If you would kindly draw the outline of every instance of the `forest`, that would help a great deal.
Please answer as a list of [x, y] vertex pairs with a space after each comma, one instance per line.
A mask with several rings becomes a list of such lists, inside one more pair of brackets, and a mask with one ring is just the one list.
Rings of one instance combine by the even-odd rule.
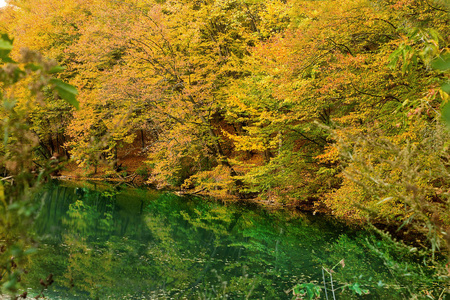
[[[0, 170], [2, 174], [0, 198], [6, 207], [25, 195], [38, 179], [61, 172], [85, 177], [122, 178], [135, 175], [142, 178], [142, 183], [162, 189], [174, 189], [237, 201], [255, 199], [264, 203], [312, 209], [362, 224], [374, 224], [407, 230], [415, 242], [446, 256], [450, 247], [450, 76], [450, 2], [446, 0], [268, 0], [8, 0], [8, 5], [0, 9], [1, 105], [0, 127], [4, 137], [0, 149]], [[15, 177], [16, 189], [9, 190], [6, 183]]]

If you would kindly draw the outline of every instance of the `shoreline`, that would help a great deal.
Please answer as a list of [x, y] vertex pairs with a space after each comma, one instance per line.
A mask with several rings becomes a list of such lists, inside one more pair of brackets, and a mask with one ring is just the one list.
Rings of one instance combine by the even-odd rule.
[[257, 197], [242, 199], [234, 195], [229, 195], [225, 197], [218, 197], [207, 192], [203, 189], [195, 191], [195, 189], [189, 190], [182, 190], [178, 187], [170, 189], [158, 189], [152, 185], [146, 184], [142, 176], [136, 174], [132, 174], [125, 177], [116, 178], [94, 177], [83, 177], [71, 175], [52, 176], [52, 179], [68, 182], [78, 182], [109, 183], [119, 185], [124, 184], [131, 188], [140, 188], [171, 192], [181, 197], [186, 196], [197, 196], [212, 201], [245, 205], [251, 206], [254, 205], [272, 212], [284, 210], [294, 212], [326, 216], [334, 218], [350, 226], [364, 227], [371, 224], [377, 229], [389, 234], [394, 238], [414, 247], [420, 247], [429, 250], [429, 246], [422, 244], [427, 241], [426, 236], [411, 227], [403, 226], [400, 224], [388, 224], [381, 222], [371, 222], [368, 220], [353, 220], [334, 215], [330, 209], [326, 207], [317, 200], [313, 200], [303, 203], [282, 203], [271, 200], [264, 200]]

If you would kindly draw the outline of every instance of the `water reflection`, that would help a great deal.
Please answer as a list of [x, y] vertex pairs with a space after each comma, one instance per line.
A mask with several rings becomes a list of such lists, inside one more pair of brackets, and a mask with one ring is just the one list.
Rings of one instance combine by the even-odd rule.
[[[345, 258], [346, 266], [336, 271], [337, 299], [360, 298], [345, 285], [358, 282], [371, 292], [363, 298], [382, 299], [408, 298], [411, 279], [397, 278], [392, 271], [387, 269], [380, 248], [371, 249], [370, 245], [380, 242], [368, 233], [352, 231], [335, 221], [316, 216], [304, 216], [300, 218], [288, 213], [269, 213], [263, 210], [232, 205], [226, 206], [196, 198], [179, 197], [174, 194], [151, 191], [72, 187], [52, 184], [40, 197], [42, 204], [40, 213], [35, 223], [34, 234], [41, 244], [39, 254], [35, 256], [29, 268], [29, 273], [23, 280], [25, 285], [39, 289], [39, 279], [53, 272], [55, 282], [45, 294], [53, 299], [278, 299], [293, 299], [292, 287], [301, 282], [321, 284], [322, 266], [331, 266]], [[412, 257], [400, 257], [402, 261]]]

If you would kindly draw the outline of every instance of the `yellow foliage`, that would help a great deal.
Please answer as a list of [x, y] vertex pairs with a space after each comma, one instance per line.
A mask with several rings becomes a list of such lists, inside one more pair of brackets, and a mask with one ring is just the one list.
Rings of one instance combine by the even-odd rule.
[[329, 163], [333, 164], [339, 161], [339, 150], [336, 145], [332, 144], [333, 145], [327, 145], [324, 150], [324, 153], [317, 156], [314, 158], [320, 163]]
[[181, 187], [186, 189], [194, 186], [196, 191], [201, 191], [208, 194], [221, 199], [227, 198], [231, 198], [231, 192], [234, 188], [234, 179], [230, 175], [230, 169], [224, 166], [220, 165], [211, 170], [199, 172], [185, 180]]

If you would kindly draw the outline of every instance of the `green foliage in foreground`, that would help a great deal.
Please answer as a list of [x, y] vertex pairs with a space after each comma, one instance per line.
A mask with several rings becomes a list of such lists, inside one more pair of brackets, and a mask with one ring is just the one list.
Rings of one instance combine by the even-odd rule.
[[0, 69], [0, 84], [2, 93], [0, 95], [0, 130], [3, 134], [3, 141], [0, 145], [0, 171], [2, 175], [0, 182], [0, 293], [12, 293], [17, 291], [21, 278], [26, 272], [24, 266], [30, 261], [30, 254], [36, 251], [36, 243], [30, 236], [28, 232], [38, 211], [39, 203], [32, 201], [33, 195], [37, 188], [48, 178], [55, 167], [48, 163], [44, 165], [36, 164], [33, 154], [39, 144], [37, 134], [32, 130], [28, 120], [27, 111], [16, 100], [16, 96], [26, 92], [28, 96], [27, 107], [39, 106], [44, 99], [44, 90], [55, 91], [54, 97], [59, 97], [77, 107], [76, 94], [74, 87], [52, 77], [52, 75], [63, 70], [55, 61], [46, 60], [40, 54], [23, 48], [19, 61], [15, 61], [10, 57], [10, 53], [13, 48], [13, 41], [6, 35], [1, 35], [0, 40], [0, 59], [3, 63]]

